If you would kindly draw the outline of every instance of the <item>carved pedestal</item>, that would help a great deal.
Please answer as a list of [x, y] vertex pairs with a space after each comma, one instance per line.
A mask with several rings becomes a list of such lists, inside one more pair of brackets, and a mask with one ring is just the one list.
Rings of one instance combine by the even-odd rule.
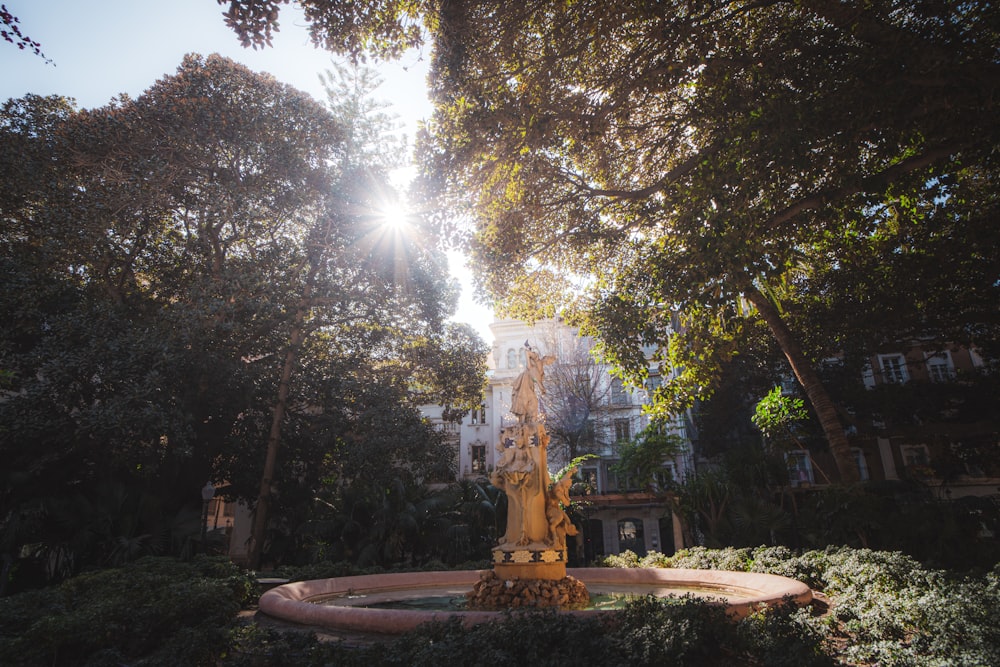
[[567, 556], [565, 548], [552, 548], [539, 545], [531, 545], [524, 547], [506, 549], [502, 546], [493, 548], [493, 570], [500, 579], [549, 579], [558, 580], [566, 576], [566, 564]]

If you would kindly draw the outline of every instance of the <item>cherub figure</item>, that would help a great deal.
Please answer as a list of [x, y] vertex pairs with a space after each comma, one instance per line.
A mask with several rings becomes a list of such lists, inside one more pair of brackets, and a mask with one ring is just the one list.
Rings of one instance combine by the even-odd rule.
[[557, 482], [552, 484], [546, 497], [546, 507], [545, 511], [548, 524], [548, 535], [546, 539], [546, 545], [565, 548], [566, 544], [566, 535], [578, 535], [578, 530], [561, 506], [570, 506], [569, 489], [572, 483], [572, 478], [576, 468], [570, 470]]

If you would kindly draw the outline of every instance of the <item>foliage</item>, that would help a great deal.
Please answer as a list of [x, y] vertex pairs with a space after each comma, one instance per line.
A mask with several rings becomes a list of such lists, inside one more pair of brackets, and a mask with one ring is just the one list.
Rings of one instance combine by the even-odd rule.
[[671, 461], [684, 449], [685, 441], [679, 435], [667, 432], [667, 426], [653, 422], [633, 440], [622, 443], [619, 450], [620, 460], [615, 466], [618, 473], [635, 475], [635, 481], [640, 487], [663, 491], [656, 485], [655, 474], [662, 470], [666, 462]]
[[733, 642], [733, 630], [722, 607], [708, 604], [702, 600], [687, 596], [665, 602], [652, 596], [645, 596], [629, 604], [614, 620], [624, 644], [623, 649], [641, 664], [718, 664], [723, 663]]
[[590, 453], [575, 457], [572, 459], [555, 473], [550, 475], [551, 481], [554, 483], [559, 481], [567, 474], [578, 469], [580, 465], [589, 460], [599, 459], [600, 458], [597, 454]]
[[[681, 551], [669, 557], [652, 553], [640, 561], [634, 554], [605, 559], [605, 565], [615, 567], [674, 567], [764, 572], [800, 579], [830, 598], [829, 614], [813, 617], [785, 610], [772, 618], [754, 615], [740, 623], [739, 630], [758, 657], [769, 656], [764, 664], [795, 664], [794, 659], [817, 659], [819, 646], [844, 646], [840, 659], [850, 664], [886, 664], [971, 665], [994, 664], [1000, 656], [998, 631], [992, 617], [1000, 598], [1000, 570], [996, 567], [983, 575], [960, 575], [924, 568], [905, 554], [842, 547], [796, 554], [784, 547], [711, 550], [700, 547]], [[767, 627], [778, 618], [784, 618], [777, 626]], [[790, 663], [770, 662], [786, 658]]]
[[33, 665], [134, 664], [156, 665], [211, 664], [222, 652], [228, 640], [229, 629], [241, 604], [248, 602], [256, 587], [254, 579], [225, 560], [201, 558], [189, 563], [159, 558], [147, 558], [123, 567], [82, 574], [55, 587], [20, 594], [0, 599], [0, 651], [6, 664]]
[[[547, 612], [512, 613], [500, 621], [464, 629], [458, 620], [425, 626], [405, 636], [362, 646], [316, 640], [311, 634], [232, 625], [234, 611], [254, 587], [252, 578], [223, 560], [199, 558], [188, 565], [168, 559], [143, 559], [126, 567], [82, 575], [53, 588], [0, 599], [0, 645], [5, 659], [20, 664], [100, 664], [111, 661], [147, 664], [429, 665], [449, 661], [464, 665], [486, 661], [554, 665], [576, 660], [612, 665], [693, 665], [754, 664], [783, 665], [878, 664], [979, 665], [996, 663], [1000, 641], [992, 615], [1000, 599], [1000, 569], [968, 576], [926, 569], [900, 553], [838, 548], [796, 554], [783, 546], [717, 550], [694, 548], [673, 554], [624, 555], [617, 566], [710, 568], [771, 573], [799, 578], [825, 594], [830, 606], [799, 610], [783, 605], [760, 609], [735, 624], [726, 618], [723, 608], [689, 597], [671, 599], [641, 598], [602, 620]], [[326, 567], [297, 573], [307, 577], [358, 573], [356, 569]]]
[[630, 602], [623, 611], [603, 619], [579, 617], [547, 611], [510, 613], [499, 621], [464, 629], [458, 620], [429, 624], [401, 638], [366, 647], [348, 648], [341, 644], [304, 641], [302, 637], [249, 628], [239, 631], [237, 649], [223, 665], [252, 665], [268, 659], [268, 664], [433, 665], [446, 661], [462, 664], [512, 664], [561, 665], [568, 661], [612, 665], [724, 665], [756, 660], [759, 656], [780, 657], [782, 650], [810, 665], [831, 664], [818, 650], [817, 643], [807, 633], [795, 634], [796, 625], [786, 610], [759, 613], [753, 627], [742, 629], [729, 622], [723, 609], [690, 597], [671, 599], [647, 597]]
[[999, 325], [994, 307], [1000, 288], [990, 277], [997, 274], [997, 229], [984, 221], [996, 218], [998, 207], [996, 172], [973, 169], [949, 173], [936, 182], [940, 190], [917, 197], [903, 194], [844, 221], [849, 232], [841, 236], [827, 235], [822, 241], [822, 252], [837, 257], [837, 262], [816, 265], [806, 280], [799, 280], [794, 301], [789, 304], [789, 314], [812, 347], [825, 356], [838, 353], [855, 375], [866, 354], [896, 347], [900, 342], [918, 339], [929, 349], [946, 349], [951, 344], [974, 345], [988, 357], [996, 356]]
[[[284, 566], [315, 567], [335, 567], [388, 568], [433, 569], [433, 563], [479, 568], [490, 559], [490, 551], [505, 521], [506, 499], [503, 493], [483, 480], [476, 482], [465, 480], [432, 491], [418, 483], [401, 479], [389, 480], [384, 488], [376, 481], [382, 477], [376, 472], [371, 483], [353, 484], [348, 488], [325, 491], [310, 499], [300, 511], [302, 520], [290, 535], [273, 538], [273, 558]], [[446, 449], [449, 460], [452, 452]]]
[[19, 18], [10, 13], [5, 5], [0, 5], [0, 36], [7, 42], [15, 45], [21, 50], [29, 50], [35, 55], [44, 59], [47, 64], [52, 64], [51, 60], [45, 57], [41, 50], [41, 44], [25, 35], [21, 32], [19, 24], [20, 22]]
[[[791, 328], [782, 300], [797, 289], [795, 277], [838, 262], [823, 238], [851, 235], [850, 221], [877, 206], [906, 198], [947, 202], [940, 185], [946, 173], [993, 170], [993, 110], [996, 10], [950, 5], [898, 8], [896, 3], [681, 3], [653, 10], [639, 2], [605, 12], [605, 1], [572, 4], [542, 3], [524, 12], [505, 7], [464, 7], [444, 14], [436, 27], [435, 93], [440, 103], [425, 154], [448, 201], [467, 203], [475, 222], [471, 247], [485, 269], [484, 287], [502, 301], [511, 295], [512, 276], [547, 272], [586, 275], [591, 327], [602, 335], [606, 357], [639, 376], [645, 367], [637, 343], [664, 343], [677, 327], [667, 327], [676, 310], [687, 320], [682, 350], [691, 350], [681, 368], [687, 404], [714, 386], [730, 343], [728, 322], [748, 315], [766, 323], [801, 382], [847, 481], [858, 478], [839, 419], [814, 368], [817, 351], [802, 348], [802, 334]], [[957, 134], [952, 115], [936, 103], [944, 94], [959, 107], [965, 121]], [[945, 82], [952, 76], [972, 76], [971, 89]], [[892, 81], [892, 98], [887, 98], [884, 81]], [[920, 72], [919, 83], [900, 72]], [[986, 221], [954, 211], [965, 221]], [[959, 178], [955, 189], [973, 186]]]
[[362, 666], [366, 664], [372, 664], [366, 650], [348, 646], [341, 642], [319, 642], [311, 632], [285, 632], [255, 624], [249, 624], [234, 628], [228, 649], [219, 664], [229, 667], [259, 667], [263, 665], [297, 667], [323, 667], [327, 665]]
[[764, 436], [766, 440], [772, 441], [780, 435], [790, 434], [794, 438], [793, 430], [796, 423], [807, 418], [808, 414], [804, 407], [803, 399], [784, 395], [782, 387], [776, 386], [762, 399], [757, 404], [752, 421]]
[[[483, 270], [482, 285], [510, 313], [534, 306], [552, 316], [554, 303], [585, 312], [588, 328], [601, 336], [606, 357], [639, 378], [647, 367], [639, 344], [658, 343], [677, 375], [659, 395], [662, 410], [676, 412], [713, 392], [745, 326], [764, 325], [787, 359], [827, 438], [844, 482], [859, 478], [840, 417], [816, 366], [818, 360], [843, 352], [855, 363], [890, 339], [978, 340], [990, 346], [997, 337], [996, 169], [997, 8], [990, 3], [806, 2], [645, 3], [539, 2], [526, 9], [512, 3], [450, 4], [381, 0], [344, 8], [325, 0], [303, 3], [317, 43], [358, 56], [368, 47], [383, 55], [428, 40], [435, 45], [431, 87], [438, 107], [422, 146], [428, 192], [438, 198], [444, 226], [465, 235]], [[232, 2], [228, 21], [247, 43], [262, 43], [276, 25], [279, 2]], [[420, 18], [427, 32], [409, 30]]]
[[854, 486], [832, 485], [803, 490], [788, 487], [788, 470], [780, 452], [769, 452], [758, 446], [745, 445], [729, 452], [710, 468], [706, 468], [674, 485], [667, 496], [673, 512], [680, 518], [690, 536], [711, 547], [735, 546], [744, 547], [765, 544], [815, 549], [835, 545], [902, 551], [931, 566], [956, 568], [987, 567], [996, 562], [1000, 545], [985, 535], [1000, 529], [1000, 504], [993, 498], [959, 498], [952, 500], [917, 481], [897, 481]]
[[824, 634], [816, 628], [807, 610], [800, 610], [792, 603], [771, 608], [764, 607], [754, 611], [738, 623], [737, 632], [745, 651], [761, 664], [776, 667], [793, 667], [801, 665], [819, 666], [837, 664], [824, 647]]
[[[0, 168], [7, 194], [0, 206], [0, 311], [9, 324], [0, 336], [4, 399], [0, 404], [0, 541], [5, 563], [22, 560], [24, 544], [72, 553], [63, 575], [110, 561], [107, 547], [94, 548], [51, 526], [72, 496], [81, 527], [99, 524], [99, 543], [124, 538], [127, 554], [183, 552], [162, 526], [196, 508], [205, 479], [226, 480], [226, 498], [264, 499], [279, 511], [269, 538], [295, 533], [321, 487], [335, 493], [359, 484], [371, 498], [381, 497], [397, 477], [409, 486], [450, 476], [446, 444], [416, 412], [423, 401], [459, 406], [478, 400], [483, 380], [483, 343], [466, 327], [444, 323], [457, 297], [444, 261], [419, 218], [412, 218], [412, 236], [386, 232], [382, 211], [392, 196], [386, 173], [393, 162], [381, 152], [396, 144], [380, 133], [384, 119], [367, 98], [373, 78], [343, 71], [343, 87], [328, 79], [333, 113], [302, 93], [220, 57], [192, 56], [136, 99], [120, 98], [103, 107], [80, 112], [64, 99], [33, 96], [7, 102], [0, 112]], [[128, 489], [128, 512], [107, 513], [97, 507], [107, 487]], [[280, 488], [280, 495], [261, 488], [262, 477]], [[126, 528], [118, 518], [142, 514]]]
[[[371, 2], [346, 4], [332, 0], [300, 0], [299, 4], [305, 14], [313, 41], [316, 45], [341, 53], [350, 53], [356, 58], [364, 58], [364, 51], [370, 51], [383, 58], [397, 56], [406, 48], [421, 45], [423, 36], [418, 18], [421, 4], [410, 0], [378, 0]], [[230, 5], [224, 13], [226, 24], [237, 33], [243, 46], [257, 48], [271, 44], [271, 35], [279, 29], [280, 7], [290, 0], [216, 0], [221, 5]]]

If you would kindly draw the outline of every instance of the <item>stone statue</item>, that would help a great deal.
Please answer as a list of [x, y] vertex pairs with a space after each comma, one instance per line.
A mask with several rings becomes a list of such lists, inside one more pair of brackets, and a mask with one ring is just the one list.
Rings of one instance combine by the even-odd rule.
[[562, 479], [552, 484], [546, 499], [546, 517], [548, 524], [548, 535], [545, 543], [558, 548], [566, 548], [566, 535], [577, 535], [579, 531], [571, 521], [563, 508], [570, 505], [569, 489], [572, 484], [572, 478], [577, 469], [573, 468], [566, 472]]
[[566, 573], [567, 554], [566, 536], [579, 534], [562, 507], [570, 504], [569, 491], [574, 469], [553, 485], [548, 471], [547, 452], [549, 437], [540, 418], [539, 399], [544, 393], [544, 367], [556, 360], [552, 355], [541, 357], [526, 342], [528, 366], [514, 381], [511, 410], [518, 418], [517, 423], [503, 429], [497, 447], [497, 464], [490, 481], [505, 492], [508, 502], [506, 531], [493, 550], [493, 571], [483, 575], [466, 597], [471, 608], [506, 608], [520, 606], [569, 606], [586, 603], [589, 598], [586, 586]]
[[518, 375], [513, 384], [511, 412], [518, 416], [520, 422], [524, 423], [536, 421], [539, 414], [540, 398], [544, 393], [544, 366], [555, 362], [555, 357], [551, 355], [541, 356], [525, 343], [526, 350], [527, 366], [523, 372]]
[[[523, 552], [518, 557], [546, 557], [565, 558], [565, 535], [576, 535], [576, 530], [559, 504], [569, 505], [568, 487], [571, 482], [571, 475], [556, 485], [551, 485], [547, 465], [547, 449], [549, 439], [539, 414], [539, 398], [544, 392], [544, 367], [556, 360], [552, 355], [541, 356], [527, 344], [527, 367], [516, 379], [513, 385], [512, 411], [518, 418], [517, 424], [503, 429], [497, 448], [497, 463], [491, 482], [505, 491], [508, 501], [506, 533], [499, 539], [498, 549], [504, 552]], [[552, 557], [553, 550], [563, 550]]]
[[[548, 474], [545, 454], [548, 438], [540, 424], [519, 424], [503, 430], [501, 440], [498, 446], [498, 462], [491, 482], [506, 493], [508, 498], [507, 531], [499, 540], [501, 545], [511, 543], [517, 546], [526, 546], [545, 537], [545, 523], [537, 517], [540, 506], [544, 517], [544, 494]], [[539, 429], [544, 440], [539, 440]]]

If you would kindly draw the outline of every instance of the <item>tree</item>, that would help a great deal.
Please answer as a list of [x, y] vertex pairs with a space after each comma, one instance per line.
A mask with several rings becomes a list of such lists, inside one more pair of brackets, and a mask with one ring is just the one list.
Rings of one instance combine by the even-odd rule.
[[673, 461], [678, 454], [684, 451], [685, 445], [683, 438], [675, 433], [670, 433], [665, 425], [653, 422], [632, 440], [622, 443], [620, 450], [620, 460], [616, 466], [618, 474], [633, 476], [635, 482], [639, 487], [657, 492], [666, 492], [657, 477], [663, 470], [666, 463]]
[[41, 44], [22, 33], [19, 25], [20, 21], [19, 18], [10, 13], [5, 5], [0, 5], [0, 36], [7, 42], [15, 45], [21, 50], [29, 50], [35, 55], [44, 59], [47, 64], [52, 64], [51, 60], [45, 57], [41, 50]]
[[545, 416], [545, 429], [553, 439], [549, 446], [550, 460], [567, 462], [594, 451], [603, 445], [601, 438], [610, 428], [611, 421], [607, 409], [611, 389], [610, 378], [605, 367], [593, 355], [593, 342], [560, 323], [544, 333], [545, 347], [555, 355], [556, 361], [546, 369], [545, 384], [546, 391], [542, 399]]
[[763, 398], [758, 402], [752, 420], [755, 426], [760, 430], [766, 441], [789, 439], [796, 441], [795, 430], [797, 423], [807, 418], [802, 399], [784, 395], [780, 386], [776, 386]]
[[[676, 305], [690, 317], [717, 319], [719, 311], [748, 301], [770, 328], [814, 408], [846, 482], [858, 478], [841, 423], [805, 349], [768, 293], [799, 262], [830, 261], [804, 252], [824, 234], [841, 234], [844, 210], [862, 210], [896, 192], [921, 192], [934, 176], [992, 159], [987, 147], [996, 143], [991, 96], [996, 84], [994, 10], [924, 6], [892, 14], [893, 4], [776, 3], [678, 6], [671, 11], [634, 6], [599, 12], [600, 2], [566, 9], [544, 3], [521, 13], [467, 7], [441, 34], [435, 68], [441, 99], [431, 157], [455, 193], [477, 192], [475, 248], [491, 292], [503, 296], [513, 266], [529, 273], [546, 264], [595, 274], [596, 327], [604, 334], [609, 357], [637, 371], [636, 339], [652, 342], [664, 336], [662, 311]], [[440, 47], [447, 34], [454, 49]]]
[[[279, 484], [288, 503], [335, 466], [317, 463], [343, 452], [336, 443], [362, 448], [395, 432], [395, 446], [380, 462], [387, 470], [404, 470], [436, 443], [415, 413], [414, 400], [434, 398], [457, 405], [479, 398], [482, 342], [463, 329], [442, 323], [455, 301], [443, 256], [432, 247], [389, 233], [379, 212], [386, 190], [383, 167], [361, 148], [347, 151], [351, 118], [337, 118], [308, 96], [220, 57], [188, 56], [179, 69], [134, 100], [123, 97], [102, 108], [78, 112], [61, 99], [32, 97], [6, 103], [0, 116], [0, 168], [10, 192], [1, 204], [0, 269], [5, 327], [0, 343], [5, 395], [0, 405], [0, 445], [5, 461], [0, 516], [4, 546], [18, 516], [37, 504], [39, 488], [97, 488], [108, 476], [146, 484], [175, 509], [194, 497], [207, 478], [229, 481], [228, 495], [256, 499], [267, 449], [274, 463], [265, 479]], [[442, 469], [439, 451], [412, 466], [415, 475]], [[9, 541], [14, 555], [31, 531]], [[395, 418], [373, 419], [379, 410]]]
[[[818, 251], [824, 238], [850, 235], [846, 220], [902, 198], [931, 199], [948, 174], [995, 173], [998, 10], [991, 4], [791, 1], [647, 4], [594, 1], [578, 3], [373, 3], [339, 10], [330, 2], [308, 2], [315, 38], [331, 48], [356, 51], [372, 44], [381, 54], [420, 10], [435, 50], [431, 86], [438, 105], [424, 150], [430, 187], [446, 194], [443, 209], [476, 221], [472, 247], [488, 292], [504, 299], [515, 276], [558, 267], [562, 274], [590, 274], [591, 326], [603, 336], [606, 357], [639, 374], [637, 342], [661, 341], [667, 332], [665, 313], [678, 310], [690, 319], [717, 320], [751, 308], [769, 327], [817, 415], [845, 482], [859, 476], [832, 400], [814, 368], [817, 350], [806, 349], [771, 295], [795, 267], [831, 264], [838, 258]], [[717, 369], [689, 365], [692, 396], [710, 391]], [[257, 11], [258, 23], [230, 16], [246, 35], [277, 17]], [[967, 191], [959, 179], [947, 195], [963, 201]], [[273, 8], [274, 3], [239, 3]]]
[[88, 489], [116, 476], [144, 478], [174, 508], [213, 474], [213, 460], [253, 391], [255, 369], [243, 360], [258, 357], [281, 304], [282, 247], [296, 237], [295, 218], [308, 211], [325, 187], [326, 158], [334, 156], [339, 128], [322, 108], [303, 95], [223, 59], [190, 56], [174, 76], [163, 79], [137, 99], [120, 98], [103, 108], [79, 112], [60, 100], [32, 97], [6, 103], [3, 116], [3, 170], [12, 194], [3, 207], [4, 314], [14, 325], [5, 330], [3, 364], [12, 378], [0, 415], [8, 471], [3, 519], [11, 518], [43, 487]]

